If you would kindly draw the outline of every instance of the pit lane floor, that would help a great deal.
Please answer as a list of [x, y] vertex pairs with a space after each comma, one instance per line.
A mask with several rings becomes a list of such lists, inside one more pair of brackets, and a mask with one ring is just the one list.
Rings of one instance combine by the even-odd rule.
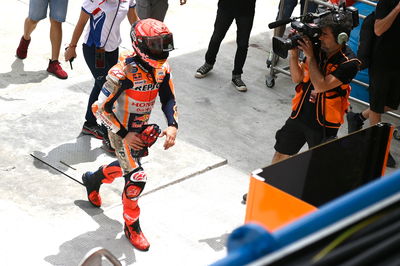
[[[0, 66], [0, 131], [2, 138], [0, 145], [0, 167], [1, 261], [1, 265], [77, 265], [91, 248], [101, 246], [108, 248], [124, 265], [207, 265], [226, 255], [225, 239], [233, 229], [243, 224], [245, 208], [241, 203], [242, 194], [247, 191], [249, 175], [251, 171], [268, 165], [272, 157], [275, 131], [281, 127], [289, 114], [293, 85], [288, 77], [279, 76], [273, 89], [265, 87], [266, 60], [272, 34], [267, 28], [267, 24], [275, 19], [278, 1], [258, 1], [247, 61], [244, 70], [243, 78], [249, 88], [248, 92], [240, 93], [231, 85], [230, 78], [235, 50], [235, 24], [231, 27], [221, 47], [213, 72], [206, 78], [199, 80], [194, 78], [195, 70], [203, 63], [205, 50], [212, 32], [218, 1], [191, 0], [184, 6], [179, 6], [178, 1], [172, 1], [165, 21], [174, 34], [176, 50], [171, 55], [170, 63], [172, 67], [180, 115], [178, 144], [168, 152], [161, 149], [162, 140], [152, 147], [143, 167], [149, 174], [149, 180], [140, 202], [142, 228], [152, 245], [149, 252], [140, 252], [132, 248], [123, 235], [123, 223], [120, 196], [123, 185], [122, 179], [101, 188], [104, 204], [101, 209], [93, 209], [86, 200], [86, 192], [81, 185], [31, 157], [31, 153], [48, 159], [63, 171], [79, 178], [83, 171], [96, 169], [101, 164], [114, 160], [101, 150], [99, 141], [80, 136], [87, 101], [93, 81], [80, 50], [71, 70], [68, 63], [61, 62], [70, 77], [66, 80], [60, 80], [46, 73], [50, 48], [48, 19], [40, 22], [32, 37], [27, 59], [21, 61], [15, 57], [15, 51], [22, 33], [24, 19], [28, 13], [28, 0], [6, 2], [0, 12], [0, 26], [2, 62]], [[68, 43], [80, 11], [80, 1], [69, 1], [67, 20], [63, 25], [63, 45]], [[122, 27], [123, 37], [121, 51], [129, 47], [129, 26], [127, 20]], [[158, 104], [153, 111], [152, 121], [166, 126]], [[392, 140], [392, 152], [398, 160], [399, 141]], [[344, 135], [348, 127], [344, 125], [339, 134]], [[61, 160], [71, 167], [65, 166]]]

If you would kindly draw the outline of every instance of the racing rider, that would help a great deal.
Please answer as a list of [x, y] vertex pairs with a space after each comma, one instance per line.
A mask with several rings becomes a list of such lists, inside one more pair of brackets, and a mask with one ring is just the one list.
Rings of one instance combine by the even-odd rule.
[[[108, 132], [111, 143], [116, 152], [117, 160], [106, 166], [101, 166], [96, 172], [87, 172], [81, 177], [86, 187], [89, 202], [96, 207], [100, 207], [102, 202], [99, 194], [99, 190], [102, 183], [111, 183], [115, 178], [124, 176], [125, 184], [122, 195], [124, 226], [125, 235], [134, 247], [143, 251], [147, 251], [150, 245], [140, 228], [139, 221], [140, 209], [138, 205], [138, 199], [144, 188], [147, 178], [146, 174], [141, 166], [140, 159], [147, 154], [147, 149], [160, 137], [165, 136], [164, 149], [167, 149], [174, 145], [178, 127], [177, 120], [177, 112], [173, 84], [167, 59], [169, 52], [174, 49], [172, 34], [163, 22], [153, 19], [144, 19], [136, 22], [132, 25], [131, 32], [132, 45], [134, 50], [131, 54], [122, 56], [117, 64], [110, 69], [98, 100], [92, 107], [94, 115], [108, 128]], [[148, 121], [157, 96], [159, 95], [163, 111], [167, 121], [168, 126], [162, 133], [156, 124], [149, 125]]]

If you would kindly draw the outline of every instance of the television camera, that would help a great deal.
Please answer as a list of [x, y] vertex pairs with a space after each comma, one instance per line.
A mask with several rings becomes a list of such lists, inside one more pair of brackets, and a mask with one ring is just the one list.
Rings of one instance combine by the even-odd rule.
[[319, 23], [320, 19], [331, 14], [338, 24], [347, 21], [351, 21], [351, 29], [359, 25], [359, 16], [358, 11], [354, 6], [347, 7], [343, 4], [342, 6], [328, 8], [327, 10], [317, 13], [308, 13], [302, 16], [275, 21], [269, 24], [270, 29], [285, 25], [291, 22], [291, 27], [295, 30], [294, 34], [290, 35], [286, 38], [275, 36], [274, 35], [272, 44], [274, 53], [283, 58], [286, 58], [288, 54], [288, 50], [292, 49], [298, 46], [298, 40], [302, 40], [303, 36], [307, 36], [318, 49], [320, 43], [319, 38], [322, 32]]

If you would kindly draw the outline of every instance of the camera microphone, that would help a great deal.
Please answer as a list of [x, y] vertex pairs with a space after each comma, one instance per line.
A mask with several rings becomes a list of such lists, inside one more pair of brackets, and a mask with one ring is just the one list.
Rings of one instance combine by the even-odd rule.
[[271, 23], [269, 24], [268, 25], [269, 28], [272, 29], [280, 26], [285, 25], [293, 21], [293, 19], [292, 18], [288, 18], [288, 19], [279, 20]]

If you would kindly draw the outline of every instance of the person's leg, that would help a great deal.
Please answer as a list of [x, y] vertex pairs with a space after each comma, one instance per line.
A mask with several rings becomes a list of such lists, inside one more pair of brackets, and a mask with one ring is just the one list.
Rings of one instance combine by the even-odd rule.
[[[378, 113], [373, 111], [374, 110], [370, 110], [369, 113], [369, 121], [371, 126], [376, 125], [376, 124], [381, 122], [382, 118], [382, 113]], [[389, 167], [393, 168], [396, 166], [396, 162], [389, 150], [386, 166]], [[385, 112], [393, 110], [393, 109], [386, 106], [385, 105], [384, 112]]]
[[216, 20], [215, 21], [214, 26], [214, 30], [211, 38], [209, 44], [205, 57], [205, 59], [206, 63], [210, 65], [214, 65], [216, 60], [216, 57], [220, 47], [220, 45], [226, 34], [233, 21], [234, 17], [233, 15], [226, 11], [219, 8], [217, 12]]
[[59, 59], [59, 56], [62, 39], [62, 23], [50, 18], [50, 38], [52, 49], [51, 56], [51, 60], [54, 61]]
[[243, 72], [243, 68], [247, 55], [248, 48], [249, 44], [250, 33], [253, 25], [254, 14], [244, 16], [236, 17], [235, 19], [237, 26], [237, 36], [236, 38], [237, 48], [234, 60], [234, 68], [232, 72], [232, 82], [238, 91], [244, 92], [247, 91], [247, 87], [240, 76]]
[[94, 46], [88, 46], [85, 44], [83, 44], [82, 48], [85, 61], [91, 72], [94, 79], [94, 83], [88, 100], [85, 117], [85, 121], [83, 125], [81, 133], [85, 135], [89, 135], [94, 137], [98, 139], [103, 139], [107, 133], [106, 129], [97, 124], [97, 120], [92, 111], [92, 104], [97, 100], [103, 84], [104, 80], [99, 73], [98, 69], [95, 66], [95, 50], [96, 50]]
[[92, 104], [96, 101], [100, 92], [102, 84], [103, 84], [103, 78], [97, 78], [102, 75], [100, 75], [98, 70], [95, 66], [95, 54], [96, 48], [93, 46], [88, 46], [85, 44], [84, 43], [82, 47], [83, 53], [83, 55], [87, 65], [94, 79], [94, 84], [90, 94], [87, 106], [85, 118], [86, 121], [93, 125], [97, 124], [96, 119], [93, 114], [91, 108]]
[[140, 228], [139, 220], [140, 210], [138, 203], [139, 198], [145, 186], [147, 180], [147, 176], [140, 164], [140, 158], [134, 157], [132, 155], [133, 153], [129, 145], [124, 142], [120, 136], [110, 131], [109, 135], [112, 146], [115, 148], [119, 163], [124, 173], [125, 183], [122, 195], [123, 213], [123, 217], [125, 221], [124, 226], [124, 231], [125, 235], [133, 246], [139, 250], [146, 251], [149, 249], [150, 245]]
[[310, 128], [306, 126], [304, 126], [305, 137], [309, 148], [312, 148], [325, 142], [333, 139], [337, 137], [338, 128], [327, 128], [321, 127], [316, 129], [314, 128]]
[[106, 127], [101, 125], [97, 125], [97, 120], [92, 111], [92, 107], [93, 103], [97, 100], [107, 76], [108, 70], [117, 63], [118, 59], [118, 48], [112, 52], [105, 52], [105, 68], [95, 68], [95, 54], [96, 48], [93, 46], [88, 46], [84, 43], [82, 48], [85, 61], [91, 72], [94, 79], [95, 80], [88, 100], [85, 117], [85, 121], [82, 130], [82, 134], [86, 135], [90, 135], [96, 138], [100, 139], [105, 140], [104, 149], [108, 152], [115, 154], [108, 139], [108, 135]]
[[369, 73], [370, 75], [370, 106], [368, 114], [370, 125], [374, 125], [381, 122], [381, 115], [386, 111], [390, 110], [389, 106], [393, 106], [394, 101], [399, 97], [398, 88], [393, 85], [396, 80], [395, 76], [398, 76], [398, 73], [394, 73], [389, 69], [385, 69], [384, 66], [379, 67], [374, 65]]
[[31, 39], [31, 34], [34, 30], [35, 29], [38, 22], [33, 20], [28, 17], [28, 18], [25, 19], [24, 28], [24, 33], [20, 40], [20, 42], [17, 48], [16, 52], [16, 56], [20, 59], [25, 59], [27, 56], [28, 49]]
[[228, 12], [219, 8], [218, 9], [216, 19], [214, 26], [214, 30], [211, 38], [209, 44], [207, 51], [205, 55], [205, 63], [201, 67], [196, 70], [195, 77], [198, 78], [203, 78], [212, 70], [216, 60], [216, 57], [220, 47], [220, 45], [234, 19], [234, 16]]
[[234, 60], [234, 68], [232, 72], [233, 75], [241, 75], [243, 72], [243, 67], [246, 60], [248, 50], [250, 34], [253, 26], [254, 14], [247, 16], [242, 16], [235, 18], [237, 27], [237, 34], [236, 38], [237, 48]]
[[369, 116], [369, 108], [359, 113], [355, 113], [351, 111], [348, 111], [346, 115], [347, 123], [348, 127], [348, 131], [349, 135], [351, 133], [359, 130], [362, 129], [364, 122]]
[[364, 118], [364, 120], [370, 119], [369, 118], [369, 116], [370, 108], [369, 108], [365, 109], [365, 110], [361, 112], [362, 118]]
[[140, 210], [138, 203], [139, 198], [145, 186], [147, 180], [147, 176], [141, 167], [140, 167], [123, 176], [125, 177], [125, 184], [122, 196], [123, 210], [123, 217], [125, 221], [124, 228], [124, 232], [126, 236], [132, 245], [136, 248], [142, 251], [146, 251], [149, 249], [150, 245], [148, 241], [141, 230], [139, 222]]
[[47, 70], [48, 72], [53, 74], [57, 77], [61, 79], [67, 79], [68, 75], [62, 68], [60, 63], [58, 60], [60, 52], [62, 37], [62, 24], [65, 20], [67, 10], [68, 0], [53, 0], [49, 1], [50, 9], [50, 39], [52, 48], [51, 57]]
[[137, 0], [136, 3], [136, 10], [139, 18], [142, 19], [150, 18], [151, 16], [152, 7], [151, 6], [151, 2], [148, 0]]
[[374, 125], [380, 122], [381, 122], [381, 113], [373, 112], [375, 111], [370, 110], [369, 115], [369, 119], [370, 125]]
[[[388, 88], [388, 94], [387, 99], [389, 99], [385, 102], [384, 113], [385, 113], [389, 111], [398, 110], [398, 109], [400, 102], [400, 91], [397, 86], [393, 86], [392, 84], [400, 84], [400, 79], [398, 73], [399, 71], [394, 69], [390, 69], [392, 70], [387, 71], [387, 75], [385, 81], [387, 82], [383, 85]], [[389, 151], [386, 166], [388, 167], [395, 168], [396, 166], [396, 161]]]
[[[385, 110], [385, 103], [387, 98], [387, 94], [385, 86], [383, 86], [386, 78], [387, 80], [387, 75], [383, 75], [383, 73], [379, 67], [371, 66], [369, 69], [370, 84], [368, 88], [369, 92], [369, 101], [370, 107], [366, 109], [359, 113], [348, 112], [346, 116], [348, 124], [348, 134], [358, 130], [362, 129], [365, 120], [369, 119], [370, 125], [374, 125], [381, 121], [381, 115]], [[382, 75], [384, 77], [382, 80]]]
[[[380, 122], [381, 122], [381, 114], [370, 110], [370, 108], [368, 108], [360, 113], [362, 117], [362, 119], [366, 120], [370, 118], [370, 115], [372, 115], [371, 119], [370, 120], [370, 125], [374, 125]], [[385, 106], [384, 109], [384, 113], [394, 110], [394, 109], [387, 106]]]
[[49, 13], [50, 19], [50, 39], [52, 47], [52, 51], [51, 60], [53, 61], [59, 59], [59, 56], [62, 39], [62, 23], [65, 22], [68, 5], [68, 0], [53, 0], [49, 2], [50, 14]]
[[306, 143], [306, 139], [303, 130], [303, 123], [295, 119], [288, 118], [283, 127], [277, 131], [275, 136], [276, 142], [274, 146], [275, 151], [276, 151], [272, 159], [272, 163], [275, 163], [284, 159], [286, 159], [293, 155], [297, 154], [305, 143]]
[[101, 166], [97, 171], [93, 172], [87, 172], [83, 174], [82, 179], [84, 185], [85, 185], [89, 202], [95, 207], [101, 207], [102, 201], [99, 192], [101, 184], [106, 183], [111, 183], [115, 180], [113, 179], [124, 176], [122, 170], [118, 161], [114, 161], [108, 165]]
[[39, 21], [45, 18], [47, 13], [47, 9], [48, 1], [46, 0], [30, 0], [29, 5], [29, 13], [27, 17], [24, 22], [24, 31], [23, 35], [20, 40], [20, 42], [16, 52], [17, 57], [24, 60], [27, 56], [27, 52], [31, 39], [31, 34], [35, 29]]
[[[385, 76], [384, 74], [381, 81], [380, 88], [384, 91], [386, 91], [386, 95], [384, 105], [383, 113], [385, 113], [389, 111], [396, 110], [398, 109], [400, 101], [400, 91], [398, 85], [399, 83], [400, 85], [399, 70], [397, 69], [385, 69], [383, 70], [385, 74]], [[380, 118], [378, 122], [379, 117], [374, 114], [372, 115], [375, 115], [370, 117], [370, 122], [372, 123], [371, 119], [375, 119], [372, 121], [377, 123], [381, 121]], [[372, 111], [376, 111], [373, 108]]]
[[106, 79], [107, 74], [110, 68], [114, 66], [118, 61], [118, 54], [119, 52], [118, 47], [115, 51], [105, 53], [105, 68], [95, 68], [95, 47], [91, 46], [83, 45], [83, 53], [86, 63], [90, 70], [95, 81], [88, 101], [86, 114], [85, 117], [86, 121], [92, 124], [96, 124], [96, 119], [92, 112], [91, 107], [94, 102], [97, 101], [99, 95], [102, 87]]
[[[297, 4], [298, 0], [281, 0], [278, 7], [278, 11], [277, 15], [276, 20], [280, 20], [290, 18], [292, 15], [293, 11], [295, 8]], [[283, 7], [280, 5], [283, 4]]]
[[319, 5], [311, 1], [308, 1], [307, 4], [307, 10], [303, 10], [305, 9], [305, 0], [301, 0], [300, 3], [301, 4], [300, 8], [300, 12], [303, 16], [304, 13], [311, 13], [309, 12], [313, 13], [315, 12], [318, 6]]
[[[276, 20], [281, 20], [286, 19], [291, 17], [294, 9], [296, 6], [298, 1], [296, 0], [283, 0], [281, 1], [280, 1], [277, 15]], [[274, 36], [281, 37], [284, 35], [285, 29], [287, 27], [283, 26], [281, 26], [274, 29]], [[280, 5], [284, 4], [283, 5], [283, 6]]]
[[29, 41], [31, 39], [31, 35], [32, 33], [35, 29], [39, 21], [34, 21], [28, 17], [25, 19], [24, 26], [24, 32], [23, 37], [24, 39]]
[[25, 20], [24, 25], [24, 35], [25, 40], [30, 40], [31, 34], [33, 32], [37, 25], [39, 21], [45, 18], [46, 18], [47, 14], [48, 4], [49, 0], [30, 0], [29, 3], [29, 12], [28, 16]]
[[168, 8], [168, 0], [155, 0], [150, 2], [152, 2], [152, 5], [150, 17], [156, 19], [160, 21], [164, 21]]
[[275, 150], [275, 154], [273, 156], [271, 163], [273, 164], [289, 158], [291, 156], [289, 155], [280, 153], [276, 151]]

